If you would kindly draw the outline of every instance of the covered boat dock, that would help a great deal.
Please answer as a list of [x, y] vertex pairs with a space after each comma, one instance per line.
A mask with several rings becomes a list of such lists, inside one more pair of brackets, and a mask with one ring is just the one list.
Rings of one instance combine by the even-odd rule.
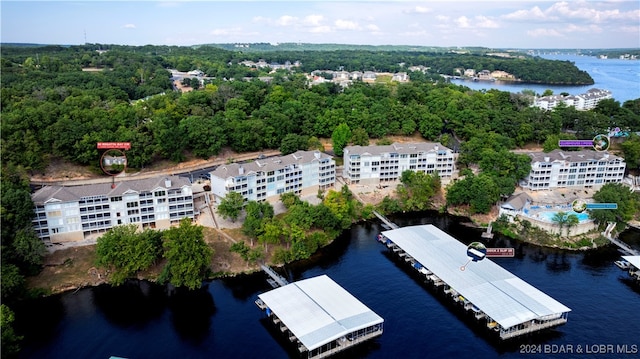
[[434, 287], [443, 287], [443, 292], [466, 310], [472, 313], [476, 320], [485, 320], [487, 328], [498, 333], [501, 339], [508, 339], [549, 328], [555, 327], [566, 323], [570, 309], [487, 258], [470, 264], [467, 254], [467, 246], [433, 225], [419, 225], [384, 231], [377, 237], [397, 256], [407, 262]]
[[631, 277], [637, 281], [640, 281], [640, 255], [636, 256], [623, 256], [621, 257], [629, 263], [629, 265], [628, 272]]
[[325, 274], [291, 283], [259, 295], [256, 304], [288, 339], [297, 346], [298, 351], [302, 354], [306, 352], [308, 358], [324, 358], [382, 334], [384, 320]]

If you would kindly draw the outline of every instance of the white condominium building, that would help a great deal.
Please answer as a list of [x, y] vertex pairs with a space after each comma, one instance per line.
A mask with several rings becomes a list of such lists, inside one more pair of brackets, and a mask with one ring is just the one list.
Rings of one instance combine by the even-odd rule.
[[348, 146], [344, 148], [344, 162], [343, 177], [351, 183], [372, 184], [399, 180], [403, 172], [407, 170], [416, 172], [437, 173], [443, 178], [451, 177], [454, 172], [455, 157], [452, 150], [438, 143], [395, 143], [391, 145], [375, 146]]
[[298, 151], [290, 155], [261, 159], [246, 163], [234, 163], [220, 166], [211, 172], [211, 191], [218, 204], [230, 192], [238, 192], [248, 201], [277, 200], [282, 193], [293, 192], [299, 195], [305, 195], [317, 193], [318, 189], [326, 189], [332, 187], [335, 182], [335, 162], [332, 157], [319, 151]]
[[553, 95], [536, 98], [533, 105], [546, 110], [551, 110], [556, 107], [561, 103], [563, 103], [568, 106], [573, 106], [578, 110], [590, 110], [596, 107], [599, 102], [604, 99], [611, 99], [612, 95], [610, 91], [593, 88], [582, 94], [573, 96]]
[[45, 186], [33, 193], [32, 197], [35, 207], [34, 228], [38, 236], [45, 241], [57, 243], [80, 241], [94, 239], [116, 225], [135, 224], [140, 228], [148, 228], [165, 229], [185, 218], [194, 218], [194, 209], [192, 187], [188, 179], [175, 176], [171, 176], [109, 183], [93, 184], [77, 186]]
[[548, 153], [540, 152], [532, 152], [527, 154], [532, 158], [530, 175], [520, 184], [525, 188], [533, 190], [539, 190], [572, 187], [582, 188], [602, 185], [614, 182], [622, 182], [626, 165], [622, 158], [608, 153], [591, 150], [572, 151], [564, 152], [557, 149]]

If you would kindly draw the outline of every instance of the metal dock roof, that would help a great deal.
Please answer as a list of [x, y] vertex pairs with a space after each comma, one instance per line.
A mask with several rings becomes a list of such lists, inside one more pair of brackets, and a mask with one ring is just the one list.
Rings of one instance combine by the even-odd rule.
[[469, 263], [464, 270], [460, 268], [470, 260], [467, 256], [467, 246], [433, 225], [419, 225], [385, 231], [381, 233], [441, 279], [448, 285], [472, 303], [504, 328], [507, 328], [536, 319], [542, 319], [547, 316], [560, 315], [571, 310], [546, 294], [506, 270], [489, 259]]
[[278, 317], [308, 350], [312, 350], [352, 332], [361, 329], [384, 322], [384, 320], [326, 275], [322, 275], [317, 277], [301, 280], [259, 295], [258, 296]]
[[623, 256], [621, 257], [630, 263], [630, 264], [639, 269], [640, 269], [640, 256]]

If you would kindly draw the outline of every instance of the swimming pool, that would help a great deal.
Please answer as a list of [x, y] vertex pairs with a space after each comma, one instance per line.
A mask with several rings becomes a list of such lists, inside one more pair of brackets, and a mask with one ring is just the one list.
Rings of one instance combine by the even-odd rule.
[[[539, 212], [538, 215], [541, 220], [549, 222], [553, 222], [552, 217], [559, 211], [542, 211], [544, 212]], [[565, 212], [567, 216], [573, 214], [577, 216], [579, 220], [579, 222], [585, 222], [589, 220], [589, 214], [586, 212], [578, 213], [574, 211], [568, 211], [566, 212]]]

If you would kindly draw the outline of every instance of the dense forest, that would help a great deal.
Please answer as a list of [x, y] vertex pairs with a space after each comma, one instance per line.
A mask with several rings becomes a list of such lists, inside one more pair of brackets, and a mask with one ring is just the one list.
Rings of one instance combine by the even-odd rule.
[[[338, 124], [345, 123], [352, 130], [362, 129], [369, 138], [379, 139], [391, 135], [420, 133], [429, 140], [435, 140], [445, 133], [462, 140], [487, 132], [495, 132], [508, 138], [511, 147], [544, 140], [564, 128], [575, 131], [577, 137], [589, 137], [613, 125], [627, 128], [637, 123], [637, 115], [628, 110], [634, 106], [614, 104], [605, 113], [562, 110], [551, 113], [530, 107], [527, 95], [495, 91], [477, 92], [415, 73], [414, 80], [406, 84], [368, 84], [357, 82], [344, 90], [334, 83], [309, 87], [303, 68], [290, 73], [278, 69], [269, 84], [256, 78], [267, 73], [237, 63], [248, 57], [240, 53], [209, 47], [191, 48], [160, 46], [131, 47], [108, 45], [87, 45], [83, 46], [2, 47], [2, 126], [3, 162], [16, 164], [34, 172], [44, 169], [52, 155], [83, 165], [96, 165], [98, 153], [94, 143], [102, 141], [130, 141], [134, 147], [127, 154], [130, 166], [138, 169], [164, 158], [180, 161], [189, 153], [205, 158], [215, 155], [224, 145], [240, 152], [280, 147], [286, 135], [329, 138]], [[324, 53], [272, 52], [252, 55], [255, 60], [269, 56], [268, 61], [301, 60], [309, 69], [342, 67], [346, 69], [376, 68], [382, 71], [393, 71], [398, 64], [428, 64], [428, 55], [399, 52], [336, 51]], [[448, 54], [431, 59], [433, 65], [450, 70], [455, 67], [489, 67], [492, 61], [526, 69], [533, 74], [538, 63], [547, 63], [551, 66], [566, 66], [565, 62], [515, 59], [493, 59], [480, 56]], [[209, 76], [200, 90], [182, 94], [172, 90], [169, 67], [184, 71], [201, 69]], [[229, 81], [229, 79], [249, 77], [249, 81]], [[88, 67], [102, 71], [82, 71]]]

